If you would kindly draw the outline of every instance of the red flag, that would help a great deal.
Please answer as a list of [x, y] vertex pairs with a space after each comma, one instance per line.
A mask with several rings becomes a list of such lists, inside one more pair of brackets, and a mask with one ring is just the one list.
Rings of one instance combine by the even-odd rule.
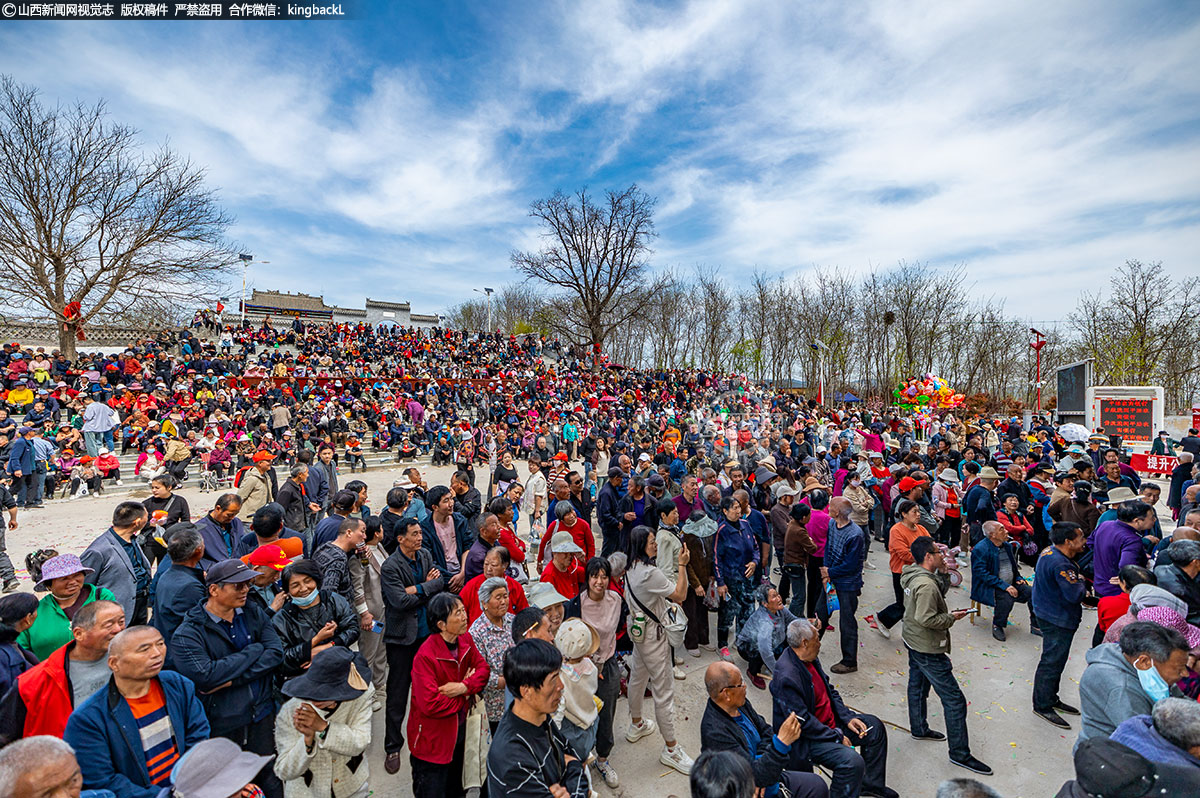
[[225, 307], [225, 306], [219, 299], [216, 303], [216, 310], [218, 313], [222, 313]]

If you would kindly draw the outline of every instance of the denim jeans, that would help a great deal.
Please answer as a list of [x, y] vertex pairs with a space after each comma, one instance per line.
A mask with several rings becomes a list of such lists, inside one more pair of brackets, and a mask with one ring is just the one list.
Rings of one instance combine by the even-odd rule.
[[909, 675], [907, 694], [911, 732], [915, 735], [923, 735], [929, 731], [927, 720], [927, 702], [930, 686], [934, 689], [942, 703], [951, 758], [962, 760], [970, 755], [968, 733], [966, 721], [967, 703], [954, 675], [951, 660], [947, 654], [927, 654], [907, 648], [909, 664]]
[[1002, 629], [1007, 625], [1008, 618], [1015, 603], [1023, 603], [1029, 607], [1031, 620], [1031, 628], [1035, 628], [1039, 625], [1036, 616], [1033, 612], [1031, 602], [1032, 590], [1025, 581], [1018, 580], [1015, 586], [1019, 594], [1015, 598], [1006, 591], [996, 590], [994, 594], [994, 604], [993, 625]]
[[1068, 658], [1076, 629], [1068, 629], [1043, 621], [1041, 625], [1042, 635], [1042, 653], [1035, 674], [1033, 694], [1033, 704], [1035, 711], [1044, 711], [1052, 709], [1059, 700], [1059, 687], [1062, 673]]
[[860, 594], [860, 591], [836, 590], [839, 608], [838, 628], [842, 655], [841, 664], [857, 667], [858, 630], [856, 616]]
[[804, 612], [807, 580], [805, 567], [797, 564], [789, 564], [782, 567], [784, 578], [789, 584], [791, 592], [791, 601], [788, 610], [797, 617], [805, 617]]
[[83, 431], [85, 448], [88, 455], [94, 458], [97, 456], [98, 450], [104, 437], [104, 432]]

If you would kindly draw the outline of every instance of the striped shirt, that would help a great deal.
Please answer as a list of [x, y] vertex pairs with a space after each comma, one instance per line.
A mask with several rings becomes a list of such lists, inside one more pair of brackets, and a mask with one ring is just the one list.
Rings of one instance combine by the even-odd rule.
[[138, 698], [125, 698], [138, 726], [144, 752], [147, 770], [152, 784], [165, 783], [174, 765], [179, 760], [179, 753], [175, 743], [170, 720], [165, 704], [165, 697], [161, 686], [157, 678], [150, 681], [150, 688], [145, 696]]

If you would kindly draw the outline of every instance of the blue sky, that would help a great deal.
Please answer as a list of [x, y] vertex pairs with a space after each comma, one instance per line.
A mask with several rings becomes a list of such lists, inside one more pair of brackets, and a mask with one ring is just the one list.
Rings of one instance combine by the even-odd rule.
[[1162, 260], [1173, 276], [1200, 274], [1200, 4], [1151, 2], [710, 2], [364, 2], [361, 21], [273, 23], [0, 23], [0, 71], [39, 87], [49, 100], [106, 100], [115, 119], [138, 127], [149, 144], [165, 140], [203, 166], [237, 222], [230, 237], [261, 261], [249, 274], [259, 288], [324, 293], [328, 301], [359, 307], [363, 297], [411, 301], [417, 312], [436, 312], [513, 278], [507, 254], [539, 243], [526, 211], [533, 199], [586, 186], [596, 192], [636, 182], [660, 199], [653, 264], [666, 269], [716, 268], [734, 282], [756, 269], [790, 275], [819, 265], [859, 272], [903, 260], [965, 266], [979, 294], [1005, 298], [1011, 310], [1036, 320], [1065, 318], [1080, 289], [1097, 287], [1125, 259]]

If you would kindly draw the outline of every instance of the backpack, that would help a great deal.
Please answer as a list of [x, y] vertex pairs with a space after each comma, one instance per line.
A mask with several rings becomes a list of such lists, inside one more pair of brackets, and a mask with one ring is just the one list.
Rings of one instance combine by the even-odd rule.
[[240, 485], [245, 474], [253, 466], [247, 465], [237, 470], [232, 483], [234, 488], [240, 487]]
[[25, 562], [27, 570], [35, 585], [42, 581], [42, 565], [51, 558], [58, 556], [58, 551], [51, 549], [40, 549], [26, 555]]

